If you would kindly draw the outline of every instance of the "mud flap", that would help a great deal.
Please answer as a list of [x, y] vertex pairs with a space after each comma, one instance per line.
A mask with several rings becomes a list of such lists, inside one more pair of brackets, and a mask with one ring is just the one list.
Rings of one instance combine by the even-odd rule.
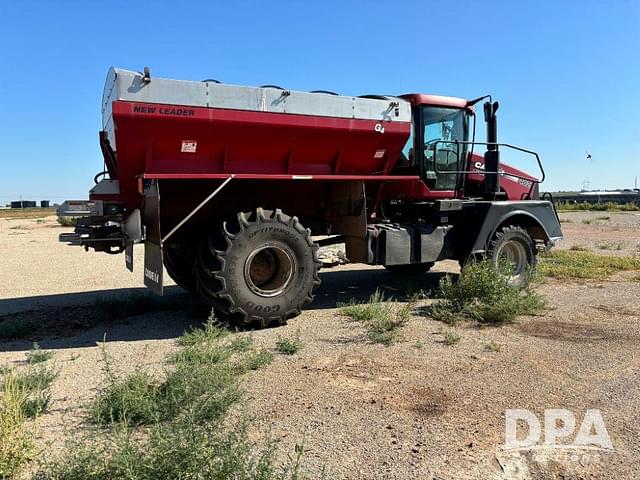
[[144, 263], [144, 284], [154, 292], [159, 295], [163, 295], [163, 250], [160, 231], [160, 197], [158, 181], [153, 179], [145, 188], [144, 213], [144, 224], [146, 228]]
[[127, 240], [125, 246], [125, 264], [127, 269], [131, 272], [133, 272], [133, 242], [129, 240]]

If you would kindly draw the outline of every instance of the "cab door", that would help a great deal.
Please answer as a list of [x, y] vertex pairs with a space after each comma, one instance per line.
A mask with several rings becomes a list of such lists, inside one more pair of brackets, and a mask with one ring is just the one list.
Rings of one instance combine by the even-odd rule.
[[466, 144], [456, 142], [465, 142], [468, 137], [468, 114], [465, 110], [435, 106], [421, 106], [419, 124], [420, 128], [419, 135], [421, 161], [421, 177], [431, 190], [448, 191], [456, 190], [458, 183], [458, 171], [462, 171], [466, 154]]

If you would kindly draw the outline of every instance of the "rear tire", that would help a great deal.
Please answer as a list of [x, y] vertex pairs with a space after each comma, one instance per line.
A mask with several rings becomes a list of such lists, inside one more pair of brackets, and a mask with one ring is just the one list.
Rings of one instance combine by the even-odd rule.
[[179, 243], [166, 245], [163, 251], [163, 255], [164, 265], [169, 275], [175, 282], [179, 286], [191, 293], [197, 293], [197, 285], [196, 276], [194, 270], [195, 258], [195, 254], [185, 246]]
[[534, 241], [527, 231], [520, 226], [513, 225], [500, 228], [490, 243], [488, 255], [495, 267], [500, 269], [504, 261], [510, 266], [510, 269], [508, 281], [511, 286], [523, 286], [527, 284], [530, 274], [535, 270], [537, 249]]
[[434, 264], [432, 261], [428, 263], [423, 263], [400, 265], [391, 265], [385, 266], [385, 269], [389, 271], [391, 274], [404, 275], [413, 275], [424, 274], [432, 268]]
[[286, 215], [281, 210], [269, 211], [258, 208], [255, 212], [238, 214], [235, 220], [223, 223], [222, 228], [212, 230], [200, 248], [197, 266], [199, 291], [217, 310], [237, 323], [246, 324], [256, 323], [263, 327], [272, 324], [284, 324], [288, 319], [299, 315], [303, 306], [313, 301], [313, 290], [321, 283], [318, 274], [320, 263], [317, 257], [318, 246], [311, 241], [311, 233], [301, 225], [297, 218]]

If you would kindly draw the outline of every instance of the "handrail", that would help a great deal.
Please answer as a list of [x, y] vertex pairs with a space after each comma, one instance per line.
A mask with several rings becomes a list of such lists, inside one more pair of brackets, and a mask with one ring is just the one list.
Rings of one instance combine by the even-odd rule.
[[[476, 170], [468, 170], [442, 171], [438, 170], [436, 162], [437, 145], [441, 143], [452, 143], [456, 144], [456, 153], [459, 164], [460, 156], [460, 145], [481, 145], [511, 148], [512, 149], [533, 155], [536, 158], [541, 174], [541, 179], [534, 179], [516, 174], [503, 172], [502, 175], [506, 175], [515, 178], [525, 180], [531, 182], [531, 186], [529, 190], [529, 199], [533, 191], [534, 184], [541, 184], [547, 178], [539, 156], [536, 152], [506, 143], [488, 142], [464, 141], [457, 140], [453, 141], [438, 140], [431, 145], [434, 153], [433, 158], [433, 167], [436, 174], [458, 174], [480, 173]], [[479, 172], [485, 175], [488, 172]], [[489, 171], [489, 174], [494, 173]], [[497, 172], [499, 175], [501, 172]]]

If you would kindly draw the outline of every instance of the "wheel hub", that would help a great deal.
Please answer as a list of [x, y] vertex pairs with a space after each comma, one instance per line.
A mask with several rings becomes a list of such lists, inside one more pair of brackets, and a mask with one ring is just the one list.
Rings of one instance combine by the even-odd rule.
[[245, 280], [249, 288], [256, 294], [263, 297], [273, 297], [279, 295], [287, 289], [294, 275], [296, 267], [294, 256], [290, 249], [284, 245], [272, 243], [268, 243], [252, 251], [245, 262], [244, 273]]
[[528, 265], [526, 249], [520, 242], [512, 241], [508, 241], [503, 244], [497, 254], [498, 268], [506, 268], [511, 281], [515, 281], [525, 274]]

